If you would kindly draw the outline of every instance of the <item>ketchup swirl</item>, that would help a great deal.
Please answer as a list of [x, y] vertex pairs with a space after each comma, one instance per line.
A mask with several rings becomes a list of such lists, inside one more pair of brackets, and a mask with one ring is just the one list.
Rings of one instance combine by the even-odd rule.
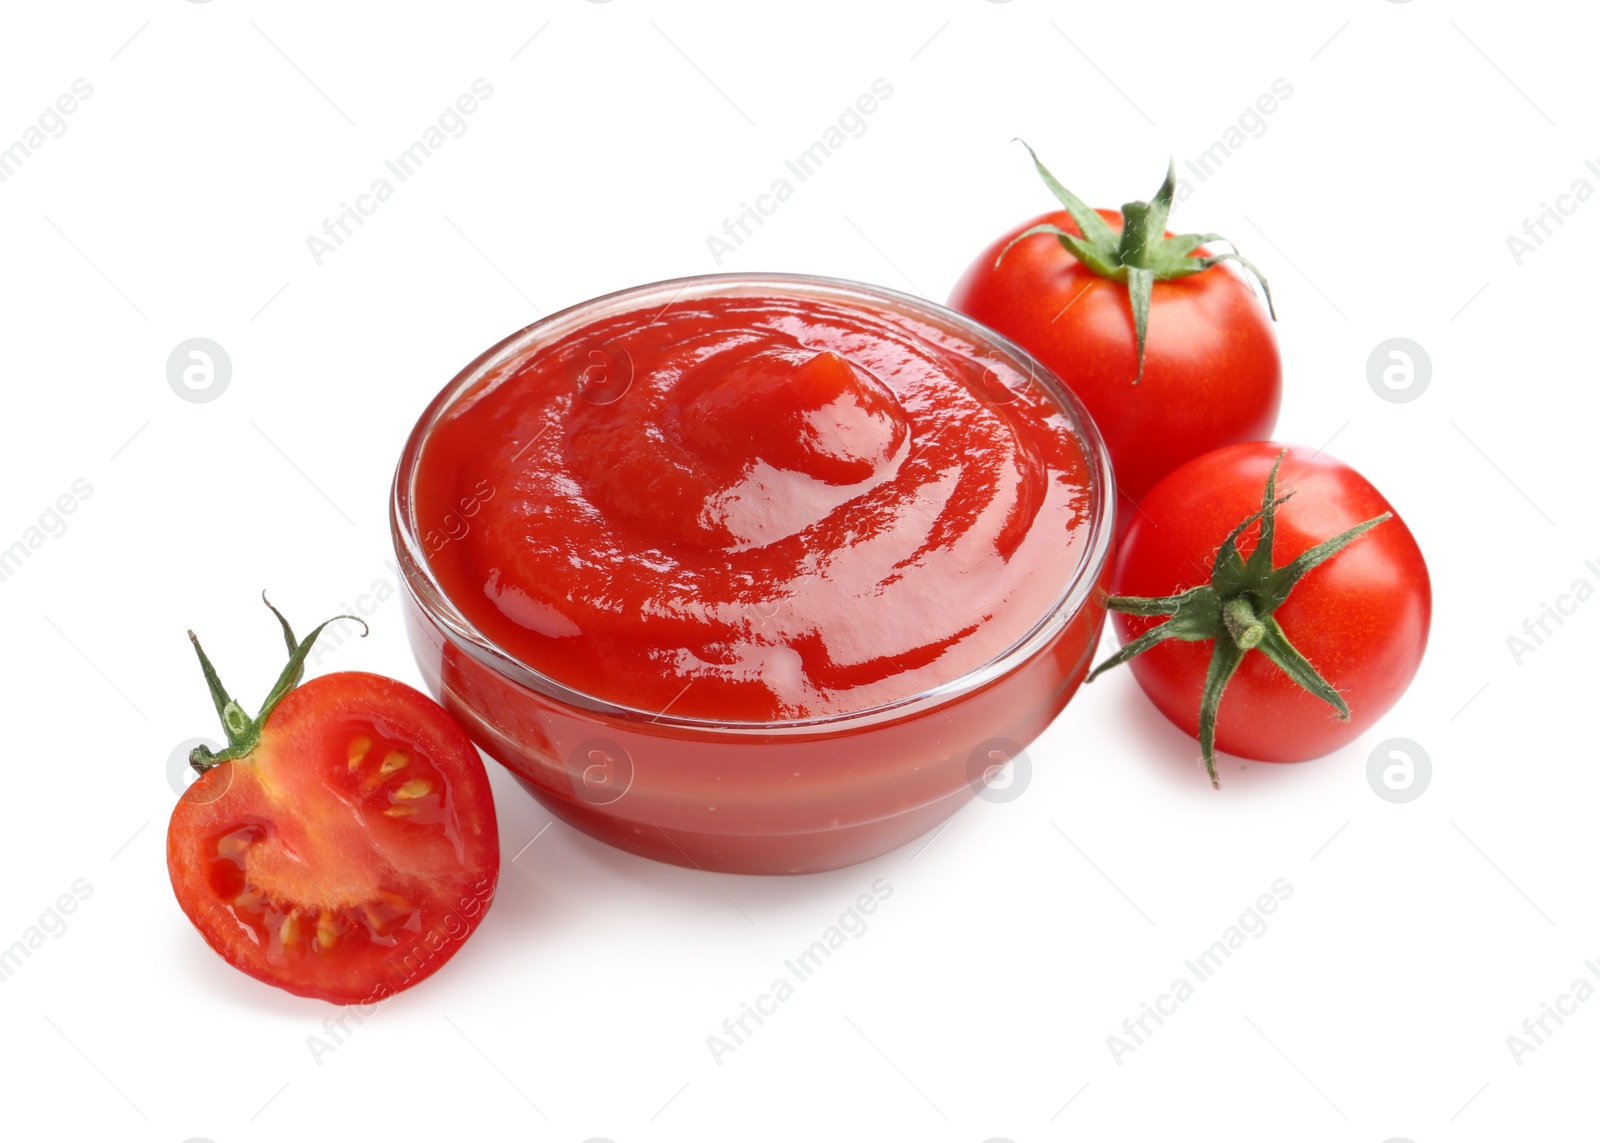
[[480, 380], [435, 423], [416, 469], [416, 515], [433, 575], [465, 617], [506, 652], [565, 685], [628, 708], [737, 722], [811, 718], [871, 708], [953, 681], [1003, 654], [1050, 612], [1073, 576], [1088, 528], [1090, 472], [1070, 420], [1044, 386], [962, 337], [904, 314], [800, 296], [725, 295], [603, 318], [521, 355]]

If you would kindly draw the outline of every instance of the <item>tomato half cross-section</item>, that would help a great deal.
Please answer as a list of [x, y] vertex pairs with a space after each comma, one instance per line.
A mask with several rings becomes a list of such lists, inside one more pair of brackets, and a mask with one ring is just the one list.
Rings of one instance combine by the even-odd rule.
[[478, 927], [494, 895], [500, 861], [497, 828], [489, 781], [478, 752], [447, 712], [426, 696], [397, 680], [361, 672], [335, 672], [299, 685], [307, 653], [327, 623], [299, 643], [275, 607], [291, 657], [257, 717], [251, 718], [226, 692], [199, 642], [190, 634], [229, 743], [222, 751], [196, 748], [190, 762], [202, 774], [183, 793], [170, 820], [167, 849], [169, 873], [180, 906], [212, 948], [237, 969], [292, 993], [340, 1003], [372, 1003], [418, 983], [440, 968]]

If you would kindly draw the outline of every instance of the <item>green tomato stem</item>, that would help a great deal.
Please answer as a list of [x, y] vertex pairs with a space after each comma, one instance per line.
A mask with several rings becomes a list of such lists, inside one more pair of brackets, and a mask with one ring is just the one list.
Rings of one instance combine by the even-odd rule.
[[1166, 235], [1166, 227], [1176, 190], [1175, 168], [1171, 160], [1163, 183], [1151, 200], [1125, 203], [1121, 210], [1122, 228], [1119, 236], [1099, 213], [1065, 188], [1048, 170], [1024, 141], [1041, 179], [1081, 231], [1077, 236], [1049, 223], [1034, 226], [1013, 238], [995, 259], [997, 269], [1016, 242], [1040, 233], [1053, 234], [1067, 251], [1097, 275], [1126, 285], [1136, 334], [1138, 361], [1134, 385], [1143, 379], [1150, 308], [1155, 283], [1198, 274], [1225, 260], [1235, 260], [1259, 281], [1272, 319], [1277, 319], [1268, 283], [1257, 267], [1234, 251], [1212, 254], [1194, 253], [1203, 243], [1229, 241], [1215, 233]]
[[1266, 628], [1257, 616], [1254, 608], [1248, 598], [1240, 596], [1227, 601], [1223, 608], [1222, 618], [1230, 636], [1241, 651], [1248, 651], [1258, 647], [1266, 633]]
[[228, 740], [226, 748], [214, 752], [205, 745], [197, 746], [190, 754], [190, 766], [198, 773], [202, 774], [224, 761], [236, 760], [247, 756], [259, 742], [262, 729], [275, 708], [303, 677], [305, 659], [323, 630], [337, 619], [350, 619], [361, 625], [363, 638], [369, 632], [365, 621], [354, 615], [342, 615], [324, 622], [298, 643], [288, 622], [263, 594], [262, 599], [279, 621], [289, 655], [288, 661], [256, 716], [252, 718], [227, 691], [193, 631], [187, 633], [195, 650], [215, 708]]

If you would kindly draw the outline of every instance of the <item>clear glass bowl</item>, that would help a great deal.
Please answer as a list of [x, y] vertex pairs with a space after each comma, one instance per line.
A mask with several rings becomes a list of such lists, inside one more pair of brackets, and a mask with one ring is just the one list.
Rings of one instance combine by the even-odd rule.
[[[1114, 498], [1109, 458], [1087, 412], [1070, 390], [1018, 346], [975, 322], [936, 304], [875, 286], [819, 277], [772, 274], [719, 274], [665, 281], [598, 297], [536, 322], [487, 350], [457, 375], [423, 412], [400, 457], [391, 502], [391, 532], [403, 578], [408, 631], [417, 661], [434, 694], [485, 751], [505, 765], [551, 813], [609, 844], [659, 860], [703, 869], [750, 873], [802, 873], [843, 867], [890, 851], [938, 825], [982, 790], [998, 766], [1033, 740], [1063, 708], [1086, 675], [1103, 624]], [[522, 662], [474, 629], [431, 573], [414, 510], [414, 483], [420, 456], [439, 417], [485, 374], [596, 319], [708, 295], [733, 293], [816, 299], [913, 320], [950, 331], [1039, 384], [1059, 404], [1084, 453], [1091, 480], [1087, 541], [1055, 604], [1007, 651], [976, 670], [899, 701], [834, 717], [734, 724], [633, 708], [578, 691]]]

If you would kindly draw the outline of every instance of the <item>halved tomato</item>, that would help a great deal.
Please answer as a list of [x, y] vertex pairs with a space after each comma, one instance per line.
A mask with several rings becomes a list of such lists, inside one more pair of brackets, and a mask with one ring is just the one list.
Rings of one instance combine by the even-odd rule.
[[237, 969], [293, 993], [343, 1003], [371, 1003], [411, 986], [435, 972], [477, 927], [494, 896], [500, 851], [491, 789], [478, 751], [446, 711], [431, 699], [399, 681], [367, 673], [340, 671], [297, 686], [306, 654], [322, 627], [299, 645], [280, 614], [291, 659], [258, 718], [250, 719], [223, 689], [197, 640], [195, 644], [230, 744], [217, 754], [200, 746], [191, 758], [202, 776], [188, 787], [175, 808], [168, 830], [168, 870], [180, 905], [213, 949]]

